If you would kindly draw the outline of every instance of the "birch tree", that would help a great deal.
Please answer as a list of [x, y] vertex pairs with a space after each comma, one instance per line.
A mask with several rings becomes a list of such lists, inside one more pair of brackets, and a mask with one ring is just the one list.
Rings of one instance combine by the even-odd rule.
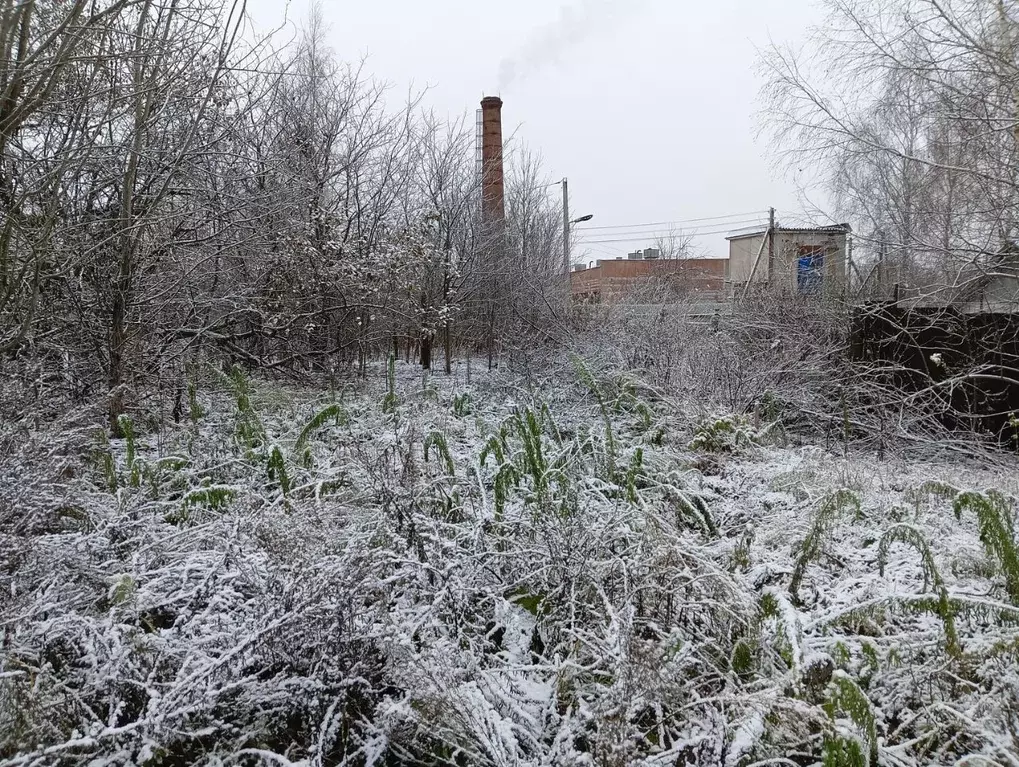
[[1017, 10], [1003, 0], [973, 2], [929, 0], [825, 0], [828, 17], [802, 52], [774, 47], [764, 57], [767, 130], [787, 167], [816, 169], [815, 183], [832, 196], [834, 219], [860, 222], [859, 255], [875, 258], [879, 251], [898, 266], [904, 281], [922, 289], [958, 285], [964, 272], [991, 272], [1017, 237], [1017, 137], [1019, 73], [1016, 66]]

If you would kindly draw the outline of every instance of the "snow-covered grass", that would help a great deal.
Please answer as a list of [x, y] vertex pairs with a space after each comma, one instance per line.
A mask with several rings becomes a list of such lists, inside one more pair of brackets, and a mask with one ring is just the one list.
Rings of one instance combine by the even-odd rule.
[[17, 448], [0, 470], [0, 764], [725, 764], [892, 764], [1019, 764], [1019, 609], [1009, 591], [1007, 544], [1016, 542], [1015, 462], [957, 464], [827, 453], [815, 446], [786, 447], [785, 430], [723, 413], [717, 421], [688, 420], [683, 407], [615, 370], [594, 370], [578, 360], [555, 364], [541, 376], [478, 371], [426, 378], [409, 366], [373, 370], [370, 379], [327, 390], [295, 389], [241, 375], [206, 375], [178, 426], [133, 414], [125, 441], [100, 438], [88, 413], [73, 413], [10, 438]]

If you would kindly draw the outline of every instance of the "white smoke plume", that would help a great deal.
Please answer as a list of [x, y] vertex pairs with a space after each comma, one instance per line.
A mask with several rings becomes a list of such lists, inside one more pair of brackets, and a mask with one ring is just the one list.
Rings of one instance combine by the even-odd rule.
[[642, 3], [635, 0], [582, 0], [562, 7], [556, 20], [537, 29], [516, 55], [500, 62], [498, 76], [498, 93], [506, 92], [516, 80], [523, 80], [538, 73], [547, 66], [558, 62], [568, 49], [582, 42], [594, 31], [609, 24], [618, 13], [624, 11], [631, 12]]

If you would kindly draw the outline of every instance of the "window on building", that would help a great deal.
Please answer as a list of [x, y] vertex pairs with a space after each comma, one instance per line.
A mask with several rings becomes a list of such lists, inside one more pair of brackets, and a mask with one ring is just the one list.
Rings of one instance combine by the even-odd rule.
[[825, 252], [823, 247], [811, 246], [800, 246], [797, 270], [797, 285], [799, 293], [810, 294], [819, 292], [823, 286]]

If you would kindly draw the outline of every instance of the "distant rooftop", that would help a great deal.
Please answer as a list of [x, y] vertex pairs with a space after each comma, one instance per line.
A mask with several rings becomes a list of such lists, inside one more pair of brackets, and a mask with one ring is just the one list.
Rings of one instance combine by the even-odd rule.
[[[842, 234], [851, 232], [851, 226], [847, 223], [827, 226], [817, 227], [788, 227], [778, 226], [774, 229], [776, 233], [813, 234], [819, 233]], [[766, 226], [744, 231], [737, 231], [726, 237], [726, 240], [734, 240], [760, 236], [767, 233], [769, 227]]]

